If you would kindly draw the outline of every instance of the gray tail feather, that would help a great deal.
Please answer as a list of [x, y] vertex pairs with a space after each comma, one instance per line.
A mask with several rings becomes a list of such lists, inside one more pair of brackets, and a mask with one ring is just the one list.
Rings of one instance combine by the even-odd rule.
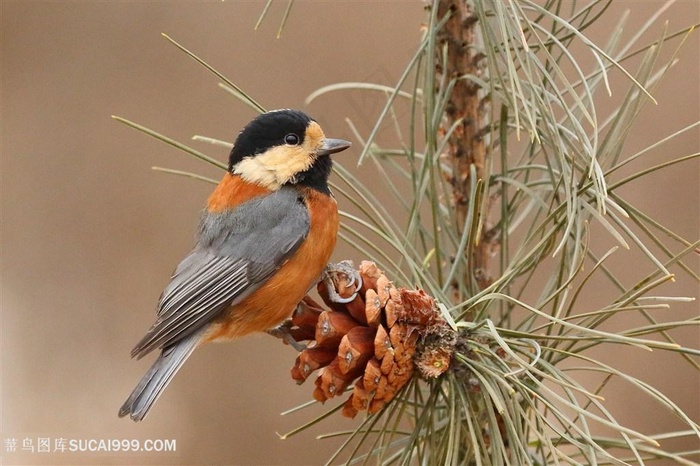
[[140, 421], [144, 419], [162, 392], [197, 346], [201, 336], [201, 331], [193, 334], [162, 350], [160, 355], [134, 389], [119, 411], [119, 418], [129, 415], [133, 421]]

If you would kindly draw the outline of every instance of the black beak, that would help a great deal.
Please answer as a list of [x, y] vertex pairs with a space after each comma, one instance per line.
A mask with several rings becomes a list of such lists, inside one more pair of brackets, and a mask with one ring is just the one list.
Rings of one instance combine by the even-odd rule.
[[335, 139], [325, 138], [321, 147], [317, 152], [317, 156], [321, 156], [328, 155], [342, 151], [350, 147], [352, 142], [340, 139]]

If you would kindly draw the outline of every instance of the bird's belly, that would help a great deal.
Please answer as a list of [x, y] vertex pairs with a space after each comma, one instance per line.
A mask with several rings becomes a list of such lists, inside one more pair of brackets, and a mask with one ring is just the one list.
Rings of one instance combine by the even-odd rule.
[[306, 201], [310, 214], [310, 229], [307, 238], [289, 260], [264, 284], [239, 303], [227, 309], [221, 317], [211, 324], [210, 330], [204, 338], [205, 342], [228, 340], [251, 333], [264, 331], [276, 326], [289, 317], [298, 303], [318, 280], [329, 260], [335, 246], [338, 227], [338, 215], [336, 201], [332, 197], [315, 192], [307, 193]]

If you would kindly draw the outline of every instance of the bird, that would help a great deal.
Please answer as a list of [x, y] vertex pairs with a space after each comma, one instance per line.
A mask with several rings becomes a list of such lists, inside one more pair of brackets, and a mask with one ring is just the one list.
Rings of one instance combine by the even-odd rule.
[[282, 109], [260, 114], [246, 125], [237, 136], [229, 156], [227, 172], [209, 197], [202, 213], [194, 248], [178, 265], [158, 301], [156, 321], [130, 353], [138, 359], [159, 348], [160, 354], [119, 410], [119, 417], [129, 416], [134, 422], [143, 420], [163, 391], [195, 349], [207, 343], [229, 340], [274, 328], [290, 316], [297, 304], [318, 281], [334, 250], [339, 224], [338, 207], [328, 184], [332, 168], [331, 155], [351, 147], [350, 141], [326, 137], [320, 125], [303, 111]]

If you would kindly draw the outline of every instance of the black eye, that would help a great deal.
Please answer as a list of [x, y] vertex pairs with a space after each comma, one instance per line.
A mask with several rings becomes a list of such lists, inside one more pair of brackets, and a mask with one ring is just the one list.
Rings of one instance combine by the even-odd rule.
[[284, 137], [284, 142], [289, 145], [297, 145], [299, 142], [299, 138], [296, 134], [292, 133], [288, 134]]

